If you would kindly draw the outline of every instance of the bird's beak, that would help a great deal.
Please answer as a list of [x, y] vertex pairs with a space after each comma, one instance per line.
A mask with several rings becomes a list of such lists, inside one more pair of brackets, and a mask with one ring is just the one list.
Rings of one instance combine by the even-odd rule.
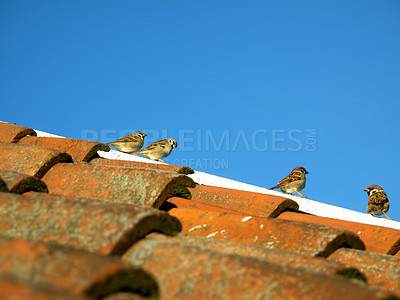
[[305, 171], [305, 174], [309, 174], [309, 172], [307, 171]]
[[367, 191], [369, 190], [365, 189], [362, 191], [369, 192]]

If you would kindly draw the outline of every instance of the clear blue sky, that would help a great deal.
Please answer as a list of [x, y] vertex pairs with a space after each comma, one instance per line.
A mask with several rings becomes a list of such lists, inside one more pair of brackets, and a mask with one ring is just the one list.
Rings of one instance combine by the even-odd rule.
[[310, 172], [304, 194], [314, 200], [365, 212], [367, 196], [363, 189], [370, 184], [379, 184], [386, 190], [391, 201], [389, 216], [400, 221], [399, 157], [400, 139], [399, 103], [400, 99], [400, 1], [348, 1], [193, 1], [44, 1], [2, 0], [0, 4], [0, 119], [71, 138], [85, 138], [107, 142], [137, 130], [149, 133], [146, 145], [160, 137], [172, 137], [178, 140], [178, 147], [169, 158], [170, 163], [185, 164], [199, 170], [260, 186], [271, 187], [297, 166], [302, 165]]

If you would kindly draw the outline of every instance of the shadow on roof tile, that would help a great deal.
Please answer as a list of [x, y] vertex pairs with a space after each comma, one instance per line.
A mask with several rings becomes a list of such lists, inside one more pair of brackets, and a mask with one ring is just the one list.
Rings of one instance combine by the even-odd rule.
[[285, 210], [298, 210], [299, 206], [295, 201], [281, 197], [270, 195], [238, 190], [202, 185], [196, 185], [195, 188], [190, 189], [192, 196], [192, 200], [206, 204], [224, 208], [244, 213], [250, 215], [262, 217], [276, 217]]
[[40, 147], [7, 143], [0, 143], [0, 157], [6, 157], [7, 159], [0, 160], [0, 169], [11, 171], [41, 178], [51, 167], [60, 162], [72, 162], [72, 158], [68, 154]]
[[350, 231], [358, 235], [365, 244], [366, 247], [366, 251], [369, 251], [384, 254], [389, 254], [393, 255], [399, 251], [400, 247], [400, 231], [395, 229], [372, 225], [340, 220], [300, 213], [290, 212], [285, 212], [278, 217], [279, 219], [286, 220], [292, 220], [334, 227]]
[[44, 192], [47, 193], [48, 191], [47, 187], [44, 182], [37, 177], [27, 175], [23, 174], [0, 169], [0, 180], [6, 184], [6, 187], [9, 192], [21, 194], [30, 191]]
[[32, 129], [23, 126], [7, 123], [0, 122], [0, 142], [11, 143], [15, 143], [19, 141], [23, 137], [28, 135], [35, 136], [37, 135], [35, 131]]
[[120, 255], [136, 241], [151, 232], [155, 231], [170, 234], [177, 234], [181, 229], [181, 224], [176, 218], [164, 212], [150, 208], [140, 208], [130, 205], [105, 201], [100, 201], [78, 198], [68, 198], [60, 196], [31, 192], [30, 195], [20, 195], [9, 193], [0, 193], [0, 226], [3, 235], [37, 241], [52, 242], [80, 249], [84, 249], [90, 252], [97, 252], [104, 255], [109, 254]]
[[75, 196], [133, 204], [140, 206], [152, 207], [160, 207], [165, 200], [174, 195], [175, 190], [181, 187], [194, 186], [193, 180], [187, 176], [171, 172], [150, 170], [148, 169], [134, 169], [117, 167], [97, 166], [82, 163], [78, 164], [59, 164], [50, 169], [42, 179], [48, 187], [50, 193], [68, 196]]
[[194, 173], [194, 170], [188, 167], [183, 166], [171, 165], [167, 164], [149, 163], [133, 161], [118, 160], [99, 158], [91, 160], [90, 164], [102, 166], [127, 167], [125, 168], [144, 168], [157, 170], [161, 170], [175, 172], [186, 175]]
[[385, 255], [351, 249], [343, 249], [345, 248], [336, 250], [328, 259], [330, 260], [339, 262], [353, 266], [359, 269], [367, 276], [369, 285], [385, 290], [388, 290], [395, 293], [400, 296], [400, 258], [389, 255]]
[[316, 274], [300, 268], [291, 268], [280, 264], [263, 261], [255, 258], [235, 255], [229, 255], [215, 251], [210, 251], [204, 248], [185, 245], [180, 242], [168, 241], [150, 238], [145, 238], [138, 242], [126, 252], [122, 258], [141, 268], [155, 277], [159, 285], [159, 291], [162, 299], [287, 299], [383, 299], [390, 296], [390, 294], [340, 277], [322, 274]]
[[246, 217], [242, 215], [192, 209], [183, 209], [175, 208], [168, 211], [173, 215], [177, 217], [182, 223], [182, 233], [186, 234], [202, 236], [210, 238], [224, 239], [229, 241], [262, 246], [267, 248], [295, 252], [304, 255], [309, 255], [327, 257], [337, 249], [341, 247], [349, 247], [357, 249], [365, 249], [364, 245], [357, 235], [351, 232], [335, 228], [301, 222], [281, 220], [259, 217], [250, 216]]
[[83, 161], [87, 162], [94, 158], [99, 157], [97, 153], [99, 150], [107, 152], [111, 150], [107, 145], [97, 142], [85, 140], [64, 138], [48, 137], [40, 137], [28, 136], [21, 139], [18, 143], [20, 145], [30, 145], [42, 147], [67, 153], [76, 161]]
[[122, 291], [129, 291], [138, 293], [148, 296], [157, 296], [157, 286], [153, 278], [143, 271], [123, 262], [119, 257], [105, 256], [65, 247], [61, 246], [4, 237], [0, 235], [0, 275], [10, 275], [22, 279], [28, 278], [36, 284], [48, 287], [54, 290], [63, 290], [95, 298]]

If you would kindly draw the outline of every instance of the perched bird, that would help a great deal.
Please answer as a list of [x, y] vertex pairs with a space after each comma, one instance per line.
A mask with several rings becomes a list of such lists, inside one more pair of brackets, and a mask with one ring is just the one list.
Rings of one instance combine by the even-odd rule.
[[292, 170], [290, 174], [283, 179], [275, 186], [271, 188], [272, 190], [278, 188], [282, 191], [282, 192], [291, 194], [294, 193], [298, 193], [301, 197], [306, 198], [306, 197], [301, 194], [300, 191], [304, 189], [306, 184], [306, 177], [305, 175], [309, 173], [304, 167], [297, 167]]
[[171, 153], [172, 149], [177, 147], [177, 141], [171, 138], [167, 138], [153, 143], [147, 147], [141, 150], [136, 152], [137, 153], [142, 155], [152, 160], [158, 160], [164, 162], [160, 159], [166, 157]]
[[132, 153], [136, 155], [137, 154], [133, 153], [139, 150], [143, 147], [144, 143], [144, 138], [148, 135], [140, 131], [137, 131], [130, 135], [121, 138], [113, 142], [107, 143], [107, 145], [110, 145], [122, 152], [131, 154]]
[[389, 209], [389, 200], [387, 195], [381, 187], [377, 185], [371, 185], [364, 189], [364, 190], [368, 195], [368, 201], [367, 212], [372, 215], [380, 215], [385, 214], [386, 218], [391, 220], [386, 213]]

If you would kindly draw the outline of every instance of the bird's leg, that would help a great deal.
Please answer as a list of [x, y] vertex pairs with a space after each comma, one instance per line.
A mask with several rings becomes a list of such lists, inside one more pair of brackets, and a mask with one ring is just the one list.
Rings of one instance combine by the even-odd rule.
[[383, 212], [386, 217], [386, 219], [393, 220], [384, 212]]
[[160, 159], [156, 160], [164, 163], [166, 163], [162, 160]]
[[132, 153], [134, 155], [140, 157], [135, 153], [136, 152]]
[[300, 192], [296, 192], [301, 196], [299, 197], [306, 198], [307, 198], [307, 196], [303, 196]]

